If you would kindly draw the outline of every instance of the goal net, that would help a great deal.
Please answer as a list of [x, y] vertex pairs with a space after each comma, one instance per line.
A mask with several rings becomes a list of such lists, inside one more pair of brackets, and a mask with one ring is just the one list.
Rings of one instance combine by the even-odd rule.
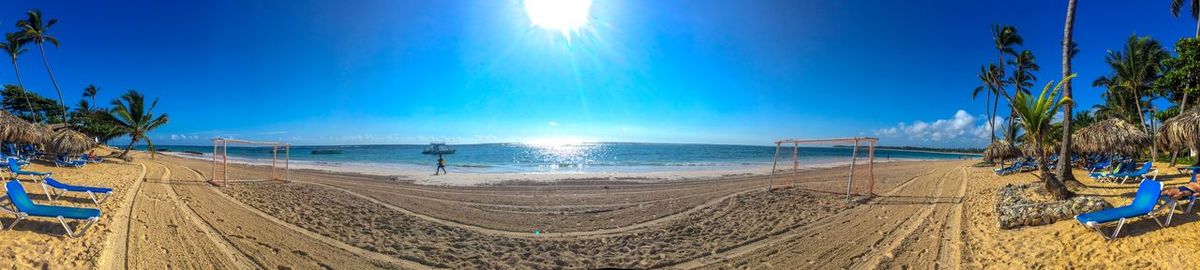
[[[878, 138], [864, 137], [853, 137], [851, 138], [817, 139], [786, 139], [776, 141], [774, 158], [767, 185], [768, 192], [780, 187], [796, 188], [825, 193], [845, 194], [848, 203], [856, 197], [869, 197], [874, 195], [875, 180], [873, 171], [875, 147], [878, 142]], [[821, 164], [801, 164], [806, 160]], [[809, 148], [805, 146], [831, 146], [833, 147]], [[808, 159], [802, 159], [806, 155], [808, 151]], [[792, 164], [785, 164], [789, 159]]]
[[222, 138], [213, 138], [212, 167], [209, 182], [214, 185], [221, 186], [227, 183], [267, 181], [275, 180], [282, 181], [289, 181], [290, 144], [281, 142], [268, 142], [252, 141]]

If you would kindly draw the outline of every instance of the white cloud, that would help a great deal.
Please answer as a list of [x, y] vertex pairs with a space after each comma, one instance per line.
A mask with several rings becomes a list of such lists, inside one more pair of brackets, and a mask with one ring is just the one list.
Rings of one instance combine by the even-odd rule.
[[[986, 116], [975, 116], [963, 110], [958, 110], [952, 117], [945, 119], [939, 119], [929, 122], [918, 120], [908, 123], [900, 122], [896, 126], [875, 130], [874, 134], [881, 137], [905, 139], [912, 142], [939, 143], [943, 144], [950, 143], [964, 143], [977, 144], [981, 142], [985, 142], [989, 139], [991, 130]], [[993, 118], [997, 130], [1002, 128], [1003, 118]]]
[[552, 127], [556, 127], [560, 124], [555, 121], [551, 121], [547, 123], [548, 126]]

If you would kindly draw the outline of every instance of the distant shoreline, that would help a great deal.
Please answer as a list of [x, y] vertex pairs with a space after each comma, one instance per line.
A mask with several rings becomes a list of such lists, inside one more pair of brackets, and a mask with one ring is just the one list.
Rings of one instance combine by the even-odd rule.
[[[938, 154], [959, 155], [982, 156], [982, 151], [978, 152], [967, 151], [963, 150], [945, 149], [916, 149], [900, 147], [880, 146], [876, 146], [875, 149], [880, 150], [899, 151], [903, 152], [926, 153]], [[843, 145], [836, 145], [832, 147], [839, 148], [850, 148], [853, 146]]]
[[907, 149], [885, 148], [881, 148], [877, 147], [876, 149], [883, 149], [891, 151], [913, 152], [920, 153], [946, 154], [951, 155], [959, 155], [978, 156], [982, 156], [982, 153], [961, 152], [947, 151], [925, 150], [911, 150]]

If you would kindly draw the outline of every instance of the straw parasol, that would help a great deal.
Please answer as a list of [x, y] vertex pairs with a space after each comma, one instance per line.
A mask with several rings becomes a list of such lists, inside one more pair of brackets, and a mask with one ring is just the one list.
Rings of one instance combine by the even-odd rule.
[[983, 157], [988, 160], [999, 159], [1003, 159], [1016, 157], [1020, 156], [1021, 152], [1019, 149], [1007, 141], [1005, 140], [998, 140], [991, 144], [986, 147], [983, 153]]
[[44, 142], [47, 151], [60, 154], [81, 154], [96, 146], [95, 140], [81, 133], [65, 127], [59, 127], [48, 136]]
[[1076, 150], [1085, 153], [1117, 153], [1133, 155], [1139, 153], [1142, 147], [1150, 145], [1152, 138], [1139, 128], [1120, 119], [1114, 118], [1094, 123], [1086, 127], [1077, 130], [1072, 136], [1073, 143]]
[[0, 140], [12, 142], [29, 143], [40, 143], [44, 132], [44, 128], [26, 121], [6, 111], [0, 110]]
[[[1023, 143], [1019, 148], [1021, 153], [1022, 153], [1026, 156], [1037, 156], [1042, 155], [1035, 146], [1034, 144], [1030, 143]], [[1050, 143], [1043, 146], [1047, 153], [1056, 153], [1055, 149], [1058, 149], [1059, 145], [1058, 143]]]
[[1156, 141], [1166, 145], [1170, 148], [1189, 147], [1196, 148], [1200, 142], [1200, 110], [1194, 107], [1164, 122], [1157, 135]]

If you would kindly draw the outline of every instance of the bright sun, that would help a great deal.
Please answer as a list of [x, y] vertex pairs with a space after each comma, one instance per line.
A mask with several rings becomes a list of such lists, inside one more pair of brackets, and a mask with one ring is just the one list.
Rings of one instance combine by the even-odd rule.
[[569, 36], [570, 32], [575, 31], [582, 27], [588, 22], [589, 12], [592, 0], [525, 0], [525, 9], [533, 25], [548, 29], [562, 32], [565, 36]]

